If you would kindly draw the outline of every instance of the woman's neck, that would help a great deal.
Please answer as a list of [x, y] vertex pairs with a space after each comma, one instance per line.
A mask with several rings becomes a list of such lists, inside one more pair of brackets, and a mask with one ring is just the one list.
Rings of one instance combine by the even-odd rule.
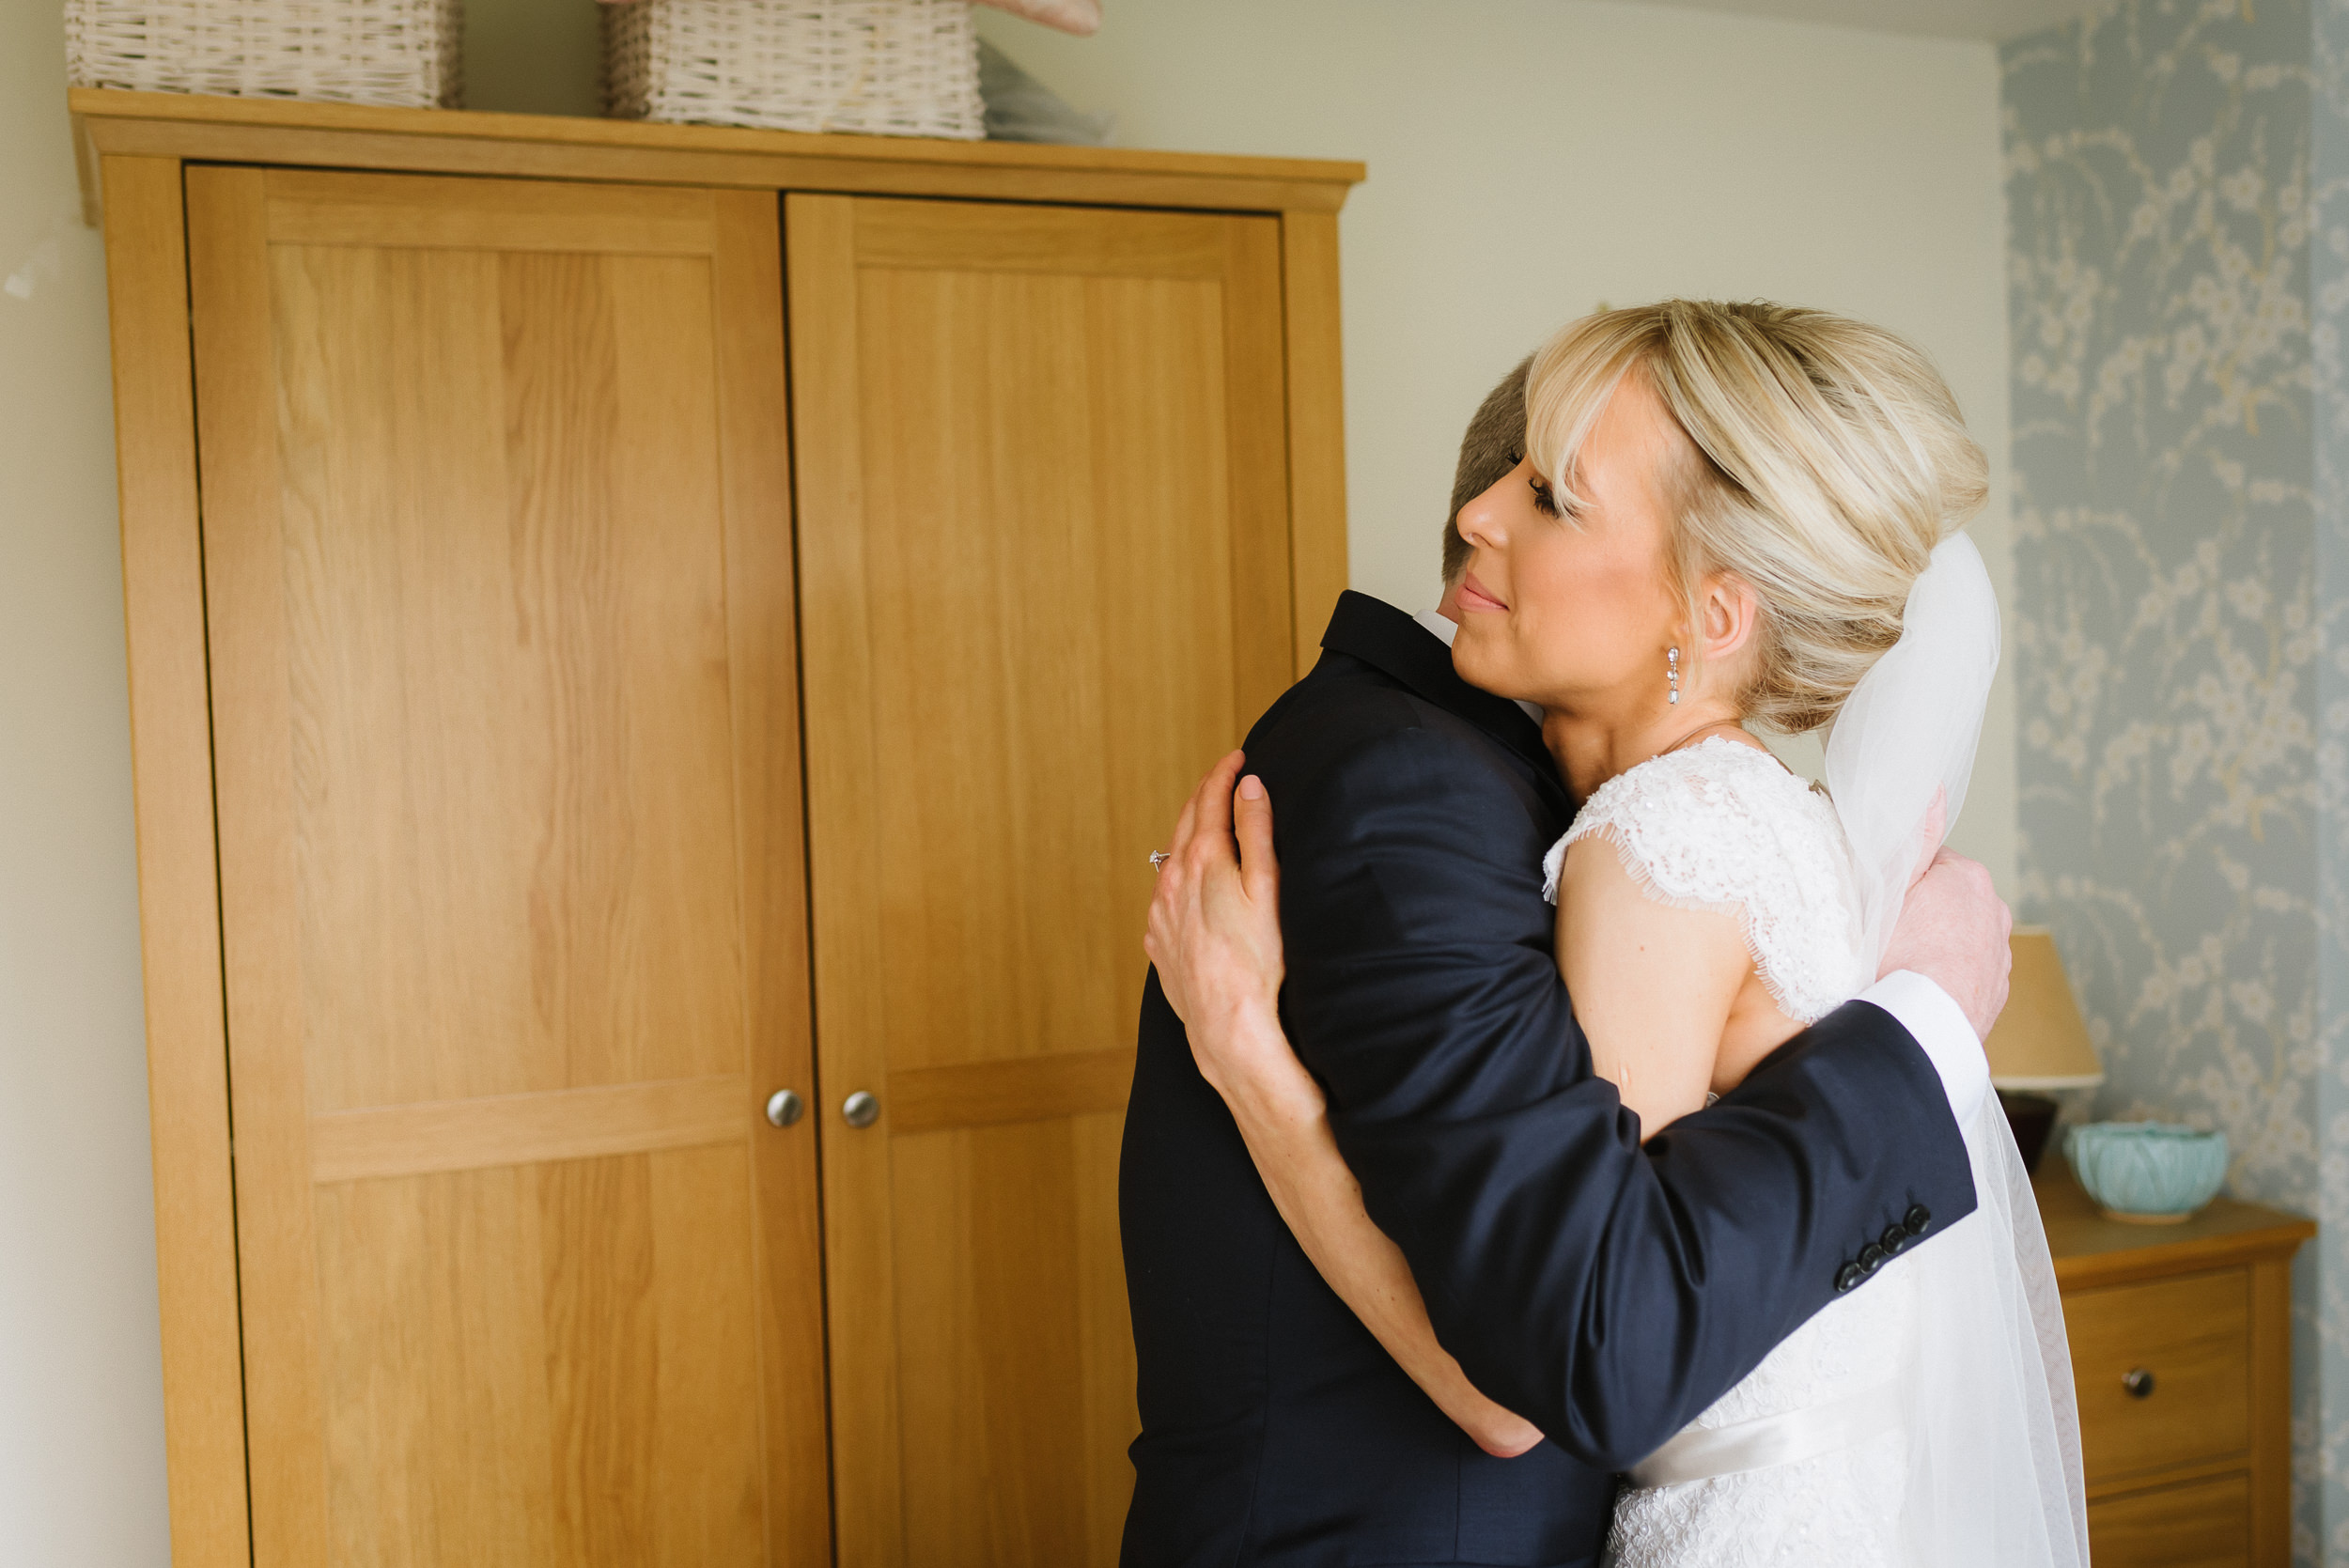
[[1547, 711], [1543, 727], [1544, 740], [1575, 800], [1585, 800], [1604, 783], [1660, 754], [1718, 735], [1758, 746], [1742, 728], [1739, 714], [1732, 705], [1719, 699], [1695, 698], [1678, 705], [1614, 714], [1584, 712], [1555, 708]]

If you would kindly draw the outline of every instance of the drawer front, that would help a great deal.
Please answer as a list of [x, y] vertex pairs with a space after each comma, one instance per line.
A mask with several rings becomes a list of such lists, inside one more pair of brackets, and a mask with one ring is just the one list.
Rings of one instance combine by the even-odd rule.
[[2248, 1475], [2238, 1473], [2172, 1487], [2116, 1497], [2088, 1506], [2092, 1562], [2098, 1568], [2248, 1568], [2250, 1561], [2250, 1490]]
[[[2081, 1421], [2087, 1484], [2174, 1467], [2247, 1453], [2250, 1437], [2249, 1271], [2241, 1267], [2181, 1278], [2080, 1291], [2064, 1296], [2064, 1306]], [[2151, 1374], [2149, 1392], [2132, 1393], [2128, 1380], [2138, 1372]]]

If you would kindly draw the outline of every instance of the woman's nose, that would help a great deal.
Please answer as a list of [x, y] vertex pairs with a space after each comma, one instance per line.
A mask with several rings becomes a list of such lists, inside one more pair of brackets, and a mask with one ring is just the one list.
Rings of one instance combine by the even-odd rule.
[[1505, 528], [1501, 520], [1501, 493], [1509, 481], [1505, 477], [1483, 492], [1465, 503], [1455, 518], [1455, 525], [1463, 539], [1474, 547], [1486, 550], [1498, 550], [1506, 544]]

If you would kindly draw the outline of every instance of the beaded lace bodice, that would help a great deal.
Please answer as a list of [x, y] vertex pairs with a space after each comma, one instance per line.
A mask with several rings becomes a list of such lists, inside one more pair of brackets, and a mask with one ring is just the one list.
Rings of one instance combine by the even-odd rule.
[[[1759, 974], [1787, 1016], [1808, 1024], [1860, 990], [1849, 857], [1832, 805], [1766, 753], [1723, 737], [1652, 759], [1600, 786], [1545, 862], [1551, 899], [1567, 846], [1603, 834], [1651, 897], [1739, 916]], [[1607, 1560], [1611, 1568], [1890, 1568], [1899, 1560], [1898, 1516], [1908, 1456], [1906, 1435], [1894, 1430], [1870, 1441], [1786, 1463], [1660, 1487], [1626, 1486], [1618, 1499]], [[1915, 1283], [1905, 1258], [1891, 1259], [1859, 1291], [1838, 1297], [1785, 1340], [1755, 1370], [1690, 1423], [1703, 1429], [1738, 1426], [1880, 1391], [1899, 1376], [1917, 1321]]]

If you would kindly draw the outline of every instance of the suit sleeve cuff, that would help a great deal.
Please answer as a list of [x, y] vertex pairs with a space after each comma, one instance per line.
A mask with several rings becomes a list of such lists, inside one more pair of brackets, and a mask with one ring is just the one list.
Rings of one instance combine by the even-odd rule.
[[1991, 1090], [1987, 1063], [1981, 1041], [1961, 1008], [1939, 986], [1915, 971], [1902, 970], [1886, 975], [1858, 997], [1891, 1015], [1918, 1043], [1940, 1076], [1956, 1125], [1967, 1127]]

